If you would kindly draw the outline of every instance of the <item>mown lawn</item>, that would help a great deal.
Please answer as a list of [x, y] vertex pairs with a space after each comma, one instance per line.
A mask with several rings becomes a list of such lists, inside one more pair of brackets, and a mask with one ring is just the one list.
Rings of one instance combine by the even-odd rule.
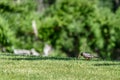
[[0, 80], [120, 80], [120, 62], [118, 61], [110, 61], [96, 60], [92, 60], [88, 61], [83, 59], [65, 58], [44, 57], [40, 57], [24, 56], [17, 56], [4, 54], [0, 54]]

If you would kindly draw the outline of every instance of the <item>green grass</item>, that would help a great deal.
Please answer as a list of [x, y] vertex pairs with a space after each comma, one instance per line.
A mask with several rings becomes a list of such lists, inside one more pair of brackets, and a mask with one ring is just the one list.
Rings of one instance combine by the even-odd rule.
[[63, 58], [45, 57], [40, 57], [24, 56], [20, 56], [8, 55], [0, 54], [0, 80], [120, 80], [120, 62], [118, 61], [110, 61], [92, 60], [89, 61], [81, 59], [67, 58]]

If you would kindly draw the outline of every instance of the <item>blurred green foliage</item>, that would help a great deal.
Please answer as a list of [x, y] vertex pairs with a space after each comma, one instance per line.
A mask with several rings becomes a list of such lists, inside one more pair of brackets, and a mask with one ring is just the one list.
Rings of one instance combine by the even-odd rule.
[[[38, 13], [34, 12], [36, 11], [37, 3], [33, 0], [17, 0], [21, 2], [18, 2], [14, 0], [9, 1], [7, 0], [1, 0], [0, 3], [0, 13], [2, 17], [0, 17], [1, 20], [5, 20], [0, 24], [1, 30], [2, 28], [5, 33], [2, 32], [1, 35], [3, 35], [7, 38], [6, 39], [2, 38], [0, 38], [2, 42], [0, 42], [0, 44], [4, 47], [5, 47], [3, 42], [6, 42], [6, 46], [7, 45], [10, 43], [12, 44], [10, 45], [9, 46], [9, 51], [11, 51], [16, 48], [29, 49], [34, 48], [39, 51], [42, 51], [42, 48], [39, 48], [43, 46], [43, 44], [41, 44], [41, 41], [36, 41], [33, 31], [32, 26], [32, 20], [37, 20], [38, 18]], [[12, 36], [7, 36], [7, 34], [11, 34], [12, 32]], [[5, 30], [9, 30], [10, 31], [5, 31]], [[9, 41], [9, 43], [7, 42], [6, 41]], [[12, 41], [11, 39], [12, 37]]]
[[[119, 24], [120, 18], [120, 10], [119, 8], [116, 12], [112, 11], [113, 6], [112, 4], [112, 0], [105, 0], [107, 1], [101, 0], [70, 0], [55, 0], [52, 2], [47, 1], [49, 0], [45, 0], [50, 4], [48, 8], [44, 11], [42, 13], [37, 11], [37, 6], [39, 5], [36, 0], [20, 0], [19, 4], [16, 0], [10, 0], [12, 1], [5, 0], [1, 0], [0, 3], [0, 15], [1, 13], [0, 20], [0, 47], [9, 47], [10, 51], [15, 48], [22, 48], [29, 49], [34, 48], [40, 52], [42, 52], [43, 47], [45, 42], [46, 43], [51, 44], [55, 49], [63, 52], [67, 54], [68, 56], [73, 57], [78, 57], [80, 52], [88, 52], [97, 53], [101, 58], [108, 59], [113, 59], [113, 56], [116, 60], [115, 53], [116, 49], [120, 49], [119, 44], [120, 46], [119, 34], [120, 36], [120, 26], [119, 28], [120, 22]], [[38, 34], [38, 38], [37, 40], [33, 32], [32, 25], [32, 20], [35, 20], [37, 24]]]

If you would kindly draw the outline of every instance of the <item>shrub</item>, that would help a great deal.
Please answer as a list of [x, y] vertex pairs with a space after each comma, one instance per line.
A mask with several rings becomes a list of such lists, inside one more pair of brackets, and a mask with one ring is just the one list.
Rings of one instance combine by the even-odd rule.
[[[38, 5], [35, 0], [20, 0], [20, 2], [17, 2], [14, 0], [9, 1], [5, 0], [1, 0], [0, 3], [0, 33], [0, 47], [6, 47], [6, 49], [13, 50], [11, 49], [18, 48], [22, 48], [29, 49], [34, 48], [40, 52], [41, 52], [45, 42], [46, 43], [51, 44], [56, 50], [60, 50], [57, 52], [63, 52], [67, 54], [68, 56], [73, 57], [78, 57], [80, 52], [87, 52], [96, 53], [102, 58], [107, 59], [111, 59], [109, 58], [115, 59], [116, 57], [116, 51], [120, 49], [119, 45], [120, 43], [119, 38], [120, 30], [119, 25], [120, 15], [119, 17], [120, 10], [118, 9], [115, 14], [111, 11], [113, 7], [112, 6], [112, 0], [101, 1], [93, 0], [55, 0], [51, 1], [45, 0], [46, 1], [44, 2], [49, 4], [49, 8], [46, 9], [42, 14], [36, 11]], [[37, 24], [38, 32], [38, 36], [36, 40], [36, 38], [32, 28], [32, 21], [35, 20]]]
[[[38, 13], [37, 15], [36, 8], [37, 6], [35, 1], [33, 0], [20, 0], [20, 2], [19, 3], [14, 0], [9, 1], [3, 0], [0, 1], [0, 7], [1, 5], [0, 10], [1, 16], [2, 16], [4, 20], [5, 21], [0, 23], [1, 26], [2, 25], [2, 29], [3, 28], [6, 28], [6, 30], [10, 30], [6, 33], [11, 34], [12, 31], [14, 35], [14, 38], [13, 35], [8, 35], [7, 37], [7, 34], [3, 32], [1, 32], [2, 36], [4, 34], [6, 37], [6, 39], [0, 38], [5, 41], [5, 40], [10, 41], [8, 42], [10, 43], [6, 42], [4, 44], [13, 44], [8, 47], [11, 49], [12, 52], [12, 49], [16, 48], [20, 48], [29, 49], [34, 48], [39, 51], [43, 50], [42, 49], [41, 47], [43, 46], [42, 42], [38, 40], [36, 40], [36, 38], [33, 32], [32, 25], [32, 21], [35, 20], [37, 21]], [[7, 23], [7, 26], [4, 25], [6, 23]], [[3, 43], [4, 42], [0, 42], [2, 44], [3, 46]], [[12, 38], [13, 37], [12, 41], [10, 38]], [[10, 39], [11, 41], [8, 40]], [[3, 26], [2, 24], [3, 23]]]
[[[3, 51], [7, 51], [8, 50], [9, 52], [10, 48], [9, 47], [13, 45], [12, 39], [13, 41], [14, 37], [13, 33], [9, 28], [7, 21], [6, 22], [2, 16], [0, 16], [0, 46], [2, 50]], [[5, 48], [6, 48], [6, 49], [5, 50]]]
[[116, 45], [117, 36], [114, 36], [117, 34], [115, 24], [114, 22], [116, 21], [115, 14], [111, 11], [109, 7], [100, 7], [98, 3], [98, 1], [92, 0], [93, 1], [83, 0], [75, 0], [71, 1], [67, 0], [56, 0], [56, 3], [47, 10], [40, 18], [40, 25], [41, 23], [39, 30], [39, 37], [45, 41], [52, 44], [54, 47], [58, 48], [64, 52], [69, 56], [73, 57], [77, 57], [81, 51], [86, 51], [98, 53], [99, 56], [106, 59], [110, 59], [113, 49]]
[[79, 55], [80, 49], [82, 46], [87, 45], [84, 48], [88, 47], [89, 48], [86, 41], [87, 41], [87, 37], [89, 34], [88, 29], [87, 31], [88, 27], [86, 24], [86, 20], [87, 22], [88, 16], [90, 16], [93, 12], [94, 14], [96, 4], [94, 0], [93, 1], [81, 0], [82, 1], [78, 0], [71, 1], [67, 0], [57, 0], [55, 4], [56, 5], [51, 6], [51, 8], [47, 11], [42, 16], [40, 19], [41, 23], [39, 31], [39, 37], [45, 41], [51, 43], [54, 47], [58, 48], [63, 51], [67, 53], [67, 55], [73, 57], [77, 57]]

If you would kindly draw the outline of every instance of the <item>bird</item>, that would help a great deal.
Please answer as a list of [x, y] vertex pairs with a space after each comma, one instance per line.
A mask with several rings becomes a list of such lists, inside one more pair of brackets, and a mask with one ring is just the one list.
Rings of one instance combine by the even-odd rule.
[[96, 56], [91, 55], [91, 54], [86, 52], [82, 52], [81, 55], [82, 56], [86, 59], [89, 60], [95, 57]]

